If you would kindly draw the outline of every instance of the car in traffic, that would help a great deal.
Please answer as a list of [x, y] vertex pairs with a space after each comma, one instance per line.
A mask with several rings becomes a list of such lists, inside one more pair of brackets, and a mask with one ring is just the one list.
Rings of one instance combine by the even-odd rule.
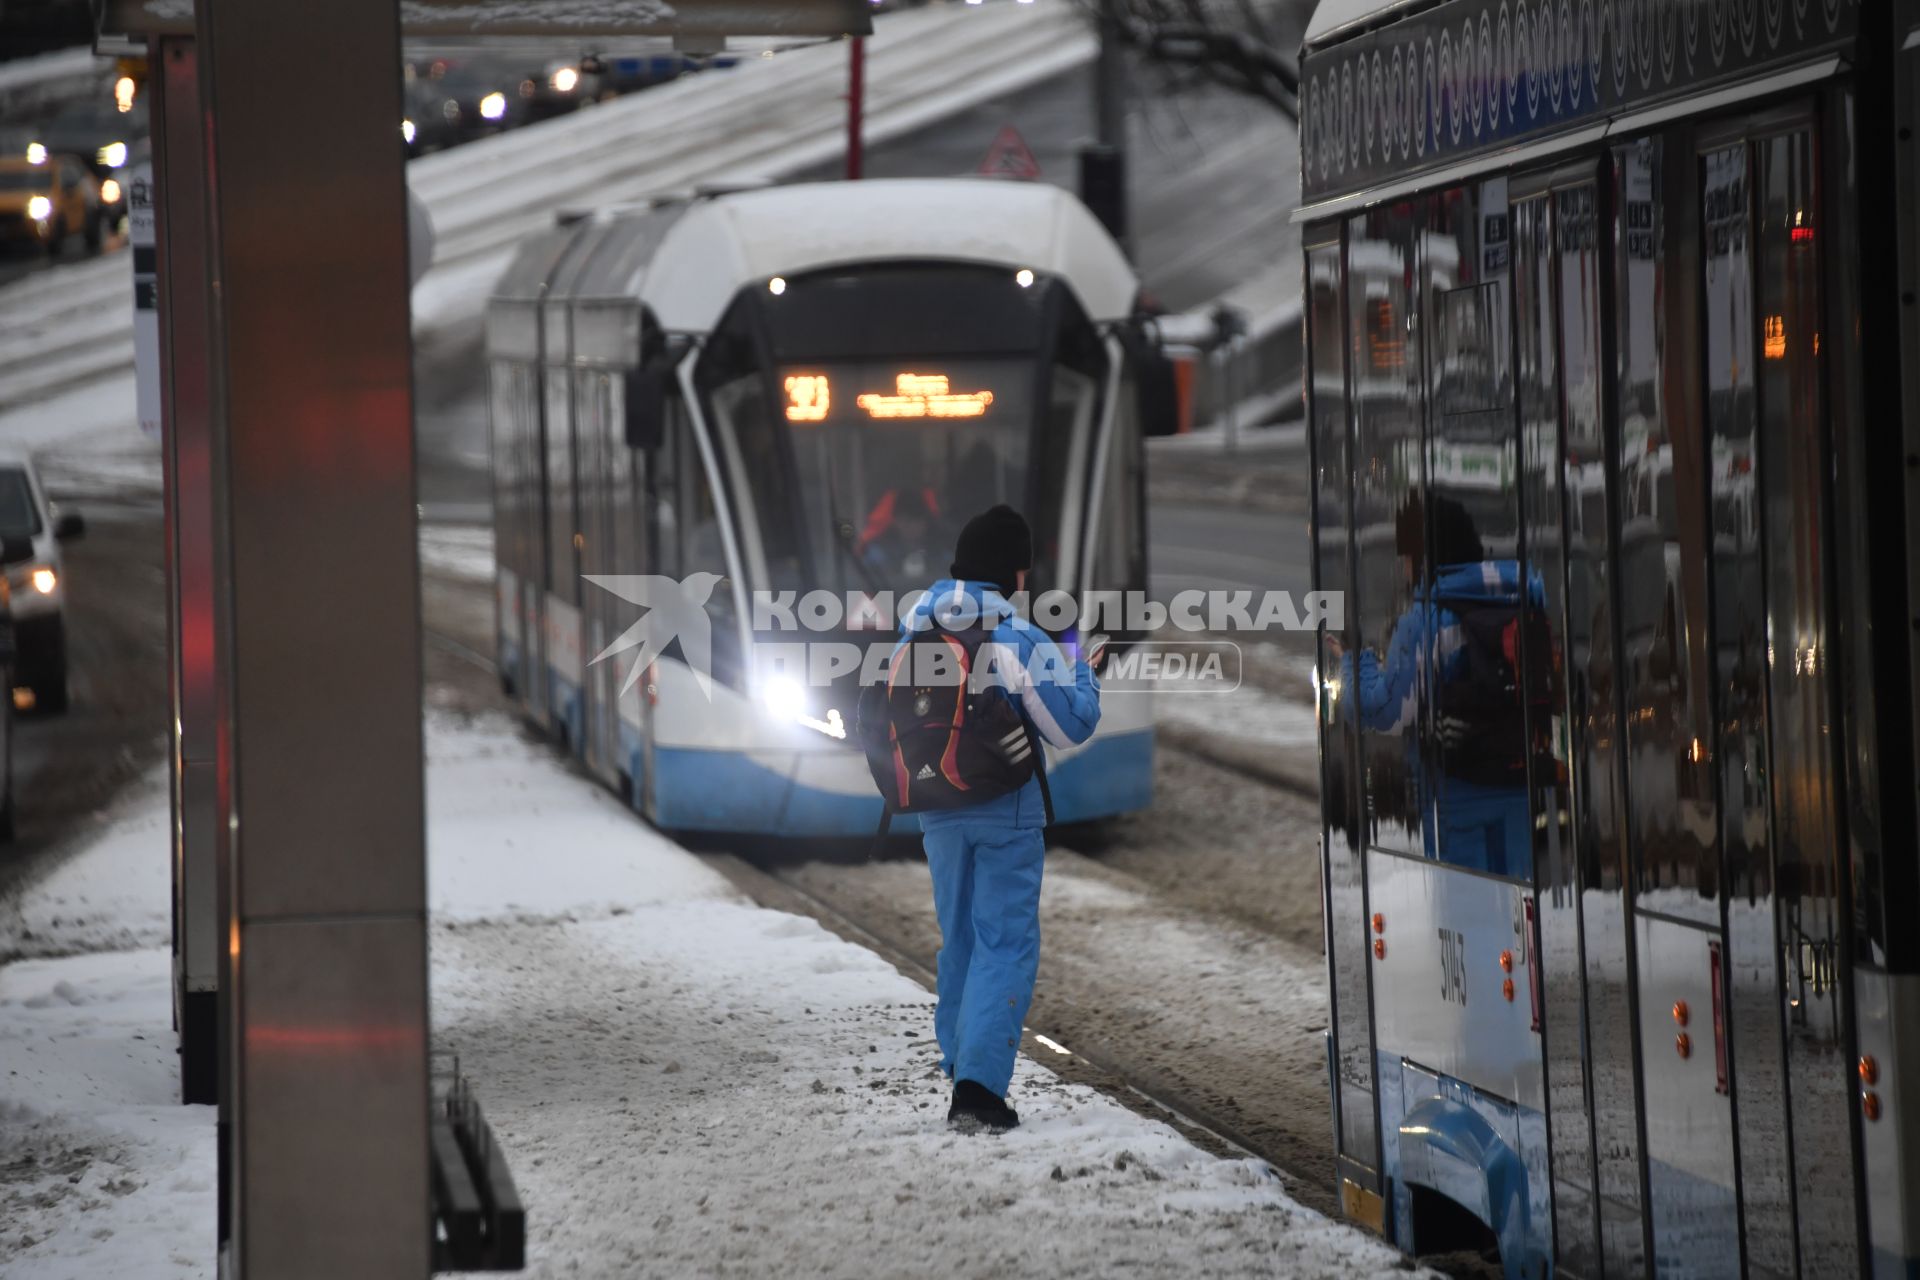
[[26, 156], [0, 158], [0, 240], [12, 245], [27, 244], [56, 256], [72, 234], [82, 234], [90, 251], [100, 248], [103, 218], [99, 185], [84, 165], [74, 157], [46, 154], [36, 161]]
[[533, 89], [528, 98], [529, 120], [548, 119], [613, 96], [605, 84], [597, 61], [591, 58], [560, 59], [548, 60], [529, 76]]
[[20, 452], [0, 451], [0, 540], [15, 554], [6, 565], [4, 575], [11, 600], [12, 669], [6, 688], [15, 692], [8, 704], [21, 703], [43, 714], [65, 711], [69, 701], [68, 654], [65, 630], [66, 579], [61, 546], [84, 535], [84, 521], [78, 513], [62, 512], [48, 502], [31, 458]]
[[111, 99], [87, 99], [69, 103], [53, 116], [32, 129], [26, 151], [29, 158], [72, 155], [88, 165], [97, 180], [123, 182], [139, 142], [148, 137], [148, 114], [145, 100], [133, 100], [124, 111]]
[[409, 105], [417, 137], [423, 120], [437, 112], [436, 128], [444, 125], [450, 146], [528, 123], [535, 89], [533, 77], [525, 73], [518, 62], [486, 57], [465, 57], [457, 59], [437, 58], [416, 69], [415, 78], [426, 85], [418, 106]]

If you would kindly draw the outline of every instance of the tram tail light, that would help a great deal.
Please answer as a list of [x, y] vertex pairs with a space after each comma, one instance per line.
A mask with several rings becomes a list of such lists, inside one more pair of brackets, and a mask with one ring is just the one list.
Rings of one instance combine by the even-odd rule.
[[1543, 980], [1538, 960], [1536, 899], [1528, 898], [1524, 902], [1526, 935], [1525, 944], [1531, 1018], [1531, 1030], [1537, 1033], [1542, 1030]]
[[1709, 942], [1711, 1000], [1715, 1051], [1716, 1091], [1722, 1095], [1729, 1094], [1729, 1078], [1724, 1009], [1721, 947], [1718, 942]]

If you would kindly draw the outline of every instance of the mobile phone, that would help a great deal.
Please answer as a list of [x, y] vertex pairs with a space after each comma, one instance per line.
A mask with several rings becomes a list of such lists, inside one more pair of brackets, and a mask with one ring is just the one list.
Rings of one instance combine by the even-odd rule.
[[1090, 669], [1098, 671], [1105, 658], [1110, 638], [1104, 634], [1098, 634], [1088, 638], [1084, 643], [1083, 648], [1085, 659]]

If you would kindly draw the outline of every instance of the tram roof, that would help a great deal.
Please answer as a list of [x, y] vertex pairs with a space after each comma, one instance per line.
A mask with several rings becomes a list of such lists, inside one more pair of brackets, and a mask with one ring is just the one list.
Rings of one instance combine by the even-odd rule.
[[893, 260], [948, 261], [1031, 269], [1064, 279], [1094, 321], [1123, 319], [1132, 313], [1139, 287], [1137, 276], [1113, 239], [1082, 203], [1064, 190], [1044, 184], [988, 179], [924, 179], [798, 184], [730, 194], [692, 203], [664, 235], [650, 261], [629, 284], [668, 331], [701, 332], [713, 329], [737, 292], [756, 281], [854, 263]]
[[1323, 0], [1314, 8], [1302, 42], [1309, 47], [1321, 45], [1383, 22], [1404, 12], [1429, 5], [1433, 0]]

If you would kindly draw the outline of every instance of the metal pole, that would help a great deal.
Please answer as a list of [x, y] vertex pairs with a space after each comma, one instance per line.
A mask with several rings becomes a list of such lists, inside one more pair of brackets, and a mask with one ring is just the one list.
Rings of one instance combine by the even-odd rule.
[[1118, 0], [1101, 0], [1097, 25], [1099, 44], [1094, 74], [1095, 143], [1080, 152], [1080, 197], [1130, 257], [1131, 253], [1126, 170], [1126, 98], [1124, 52], [1124, 28]]
[[[210, 170], [213, 430], [216, 530], [228, 577], [213, 603], [226, 648], [232, 834], [223, 949], [229, 957], [231, 1234], [221, 1257], [223, 1277], [425, 1278], [430, 1269], [425, 884], [420, 707], [421, 686], [407, 249], [397, 0], [332, 0], [322, 21], [305, 0], [197, 0], [195, 17]], [[327, 104], [324, 111], [267, 109], [284, 103]]]
[[846, 174], [847, 180], [858, 180], [863, 176], [864, 38], [855, 36], [850, 41]]
[[1095, 73], [1095, 116], [1097, 143], [1124, 156], [1126, 147], [1125, 102], [1124, 32], [1119, 6], [1122, 0], [1101, 0], [1098, 27], [1099, 44]]

